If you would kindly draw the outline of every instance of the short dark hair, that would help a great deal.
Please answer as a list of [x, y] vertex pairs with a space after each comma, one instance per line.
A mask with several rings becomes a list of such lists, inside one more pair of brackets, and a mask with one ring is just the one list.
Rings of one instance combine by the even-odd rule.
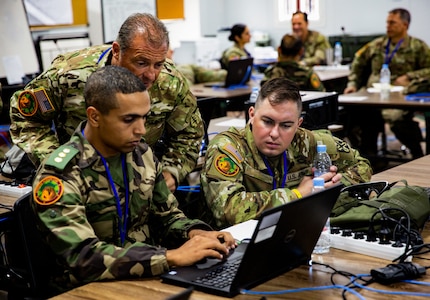
[[125, 51], [132, 46], [131, 44], [136, 35], [143, 35], [148, 44], [149, 44], [155, 48], [159, 48], [165, 45], [169, 46], [169, 35], [168, 31], [163, 22], [154, 16], [148, 13], [136, 13], [129, 16], [124, 22], [121, 26], [117, 36], [116, 40], [120, 46], [121, 51]]
[[408, 10], [401, 8], [392, 9], [392, 10], [388, 12], [391, 14], [399, 14], [400, 18], [409, 25], [411, 21], [411, 16]]
[[245, 30], [247, 25], [243, 24], [238, 23], [240, 24], [235, 24], [230, 30], [230, 34], [228, 38], [231, 41], [236, 41], [235, 38], [236, 36], [240, 37]]
[[296, 103], [298, 108], [299, 114], [300, 116], [302, 109], [302, 100], [300, 95], [300, 91], [298, 85], [294, 82], [284, 77], [279, 77], [268, 80], [262, 86], [255, 104], [255, 109], [257, 109], [263, 101], [267, 98], [267, 99], [271, 105], [276, 105], [288, 101], [292, 101]]
[[297, 38], [292, 35], [286, 34], [286, 36], [285, 34], [281, 40], [280, 47], [280, 48], [282, 55], [287, 56], [296, 56], [300, 51], [303, 47], [303, 43], [301, 39]]
[[117, 93], [129, 94], [146, 91], [146, 87], [140, 79], [130, 71], [123, 67], [108, 65], [97, 70], [90, 75], [85, 85], [84, 92], [86, 107], [92, 106], [94, 107], [103, 114], [108, 114], [110, 110], [118, 107], [116, 96]]
[[308, 16], [306, 12], [299, 11], [295, 11], [297, 12], [293, 13], [293, 16], [298, 15], [303, 15], [304, 20], [307, 24], [308, 22]]

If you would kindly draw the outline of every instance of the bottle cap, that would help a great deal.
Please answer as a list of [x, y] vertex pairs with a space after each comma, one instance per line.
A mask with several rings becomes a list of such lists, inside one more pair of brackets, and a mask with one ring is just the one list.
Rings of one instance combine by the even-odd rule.
[[317, 152], [326, 152], [327, 148], [326, 145], [322, 144], [318, 144], [317, 147]]
[[316, 177], [314, 178], [313, 179], [313, 186], [316, 187], [324, 187], [324, 183], [325, 183], [324, 179], [320, 177]]

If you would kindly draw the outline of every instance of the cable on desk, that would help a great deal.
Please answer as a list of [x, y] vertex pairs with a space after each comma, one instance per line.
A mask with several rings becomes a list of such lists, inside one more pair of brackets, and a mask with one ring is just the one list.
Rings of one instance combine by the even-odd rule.
[[177, 187], [177, 191], [189, 192], [193, 192], [198, 193], [200, 192], [200, 185], [194, 185], [192, 186], [179, 186]]
[[[353, 284], [359, 288], [373, 292], [385, 294], [394, 295], [414, 296], [429, 297], [430, 297], [430, 293], [410, 292], [396, 291], [392, 291], [377, 289], [366, 286], [355, 282], [354, 277], [352, 281], [354, 283]], [[362, 275], [357, 275], [357, 279], [358, 278], [361, 276], [371, 276], [368, 274], [360, 274]]]
[[347, 287], [343, 285], [331, 285], [329, 286], [323, 286], [313, 287], [294, 289], [288, 290], [270, 291], [272, 292], [264, 291], [255, 291], [251, 290], [241, 289], [241, 294], [258, 295], [275, 295], [286, 294], [302, 292], [309, 291], [314, 291], [332, 289], [340, 289], [345, 290], [356, 296], [361, 300], [365, 300], [365, 298], [359, 293], [353, 289]]

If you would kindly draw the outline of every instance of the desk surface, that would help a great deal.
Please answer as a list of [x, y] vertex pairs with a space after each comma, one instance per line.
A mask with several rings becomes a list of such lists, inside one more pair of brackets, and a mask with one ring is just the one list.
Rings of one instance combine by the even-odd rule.
[[[107, 282], [94, 282], [75, 289], [54, 298], [67, 300], [82, 299], [140, 299], [144, 298], [153, 299], [164, 299], [183, 290], [182, 288], [163, 283], [157, 278], [152, 279], [142, 279]], [[253, 291], [274, 291], [331, 285], [331, 280], [332, 271], [328, 268], [318, 265], [313, 265], [312, 267], [302, 266], [286, 273], [254, 288]], [[371, 269], [385, 267], [390, 261], [332, 248], [328, 254], [313, 256], [313, 261], [327, 264], [338, 270], [358, 274], [369, 274]], [[406, 179], [409, 184], [426, 186], [430, 185], [427, 174], [427, 170], [430, 166], [430, 155], [404, 164], [374, 175], [371, 180], [386, 180], [390, 182], [401, 179]], [[326, 290], [302, 292], [289, 294], [274, 295], [266, 296], [270, 299], [313, 299], [317, 300], [330, 299], [342, 299], [341, 290], [337, 289], [330, 289]], [[428, 286], [422, 286], [404, 283], [398, 283], [388, 286], [374, 283], [369, 286], [375, 289], [394, 291], [430, 293]], [[406, 299], [405, 295], [389, 295], [363, 290], [359, 290], [362, 296], [367, 299]], [[194, 291], [189, 299], [203, 299], [212, 300], [224, 298]], [[429, 266], [430, 254], [420, 255], [425, 260], [414, 258], [414, 261], [422, 266]], [[428, 222], [422, 235], [426, 243], [430, 243], [430, 222]], [[239, 295], [233, 299], [261, 299], [263, 296]], [[346, 284], [348, 280], [338, 275], [333, 278], [337, 284]], [[430, 283], [430, 271], [427, 271], [427, 275], [423, 276], [419, 280]], [[348, 299], [358, 299], [354, 296], [348, 295]]]
[[380, 108], [393, 108], [406, 109], [421, 110], [426, 111], [430, 110], [430, 102], [409, 101], [405, 99], [405, 95], [401, 92], [391, 92], [388, 100], [380, 100], [380, 93], [370, 93], [364, 90], [360, 90], [359, 92], [348, 94], [340, 95], [338, 101], [339, 99], [339, 105], [346, 106], [368, 106]]

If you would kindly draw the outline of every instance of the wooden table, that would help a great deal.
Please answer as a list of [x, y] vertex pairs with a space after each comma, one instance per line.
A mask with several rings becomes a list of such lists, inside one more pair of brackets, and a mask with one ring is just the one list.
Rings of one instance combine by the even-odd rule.
[[[58, 300], [97, 299], [164, 299], [185, 289], [163, 283], [157, 278], [152, 279], [142, 279], [105, 282], [94, 282], [72, 290], [53, 298]], [[332, 270], [326, 267], [314, 264], [312, 267], [302, 266], [264, 283], [252, 289], [254, 291], [275, 291], [324, 286], [331, 285], [331, 279]], [[313, 255], [313, 261], [329, 265], [337, 270], [349, 272], [353, 274], [369, 274], [371, 269], [385, 267], [390, 261], [332, 248], [328, 254], [320, 255]], [[430, 154], [422, 158], [412, 161], [374, 175], [371, 180], [385, 180], [390, 182], [401, 179], [406, 179], [410, 185], [430, 186], [427, 171], [430, 167]], [[342, 299], [341, 290], [337, 289], [328, 289], [326, 290], [301, 292], [289, 294], [267, 295], [266, 299], [313, 299], [318, 300], [331, 299]], [[398, 283], [387, 286], [376, 283], [371, 283], [370, 288], [393, 291], [430, 293], [430, 288], [426, 286], [404, 283]], [[409, 298], [403, 295], [390, 295], [357, 289], [365, 299], [405, 299]], [[197, 291], [193, 291], [190, 299], [200, 299], [215, 300], [226, 299]], [[421, 259], [414, 257], [413, 261], [423, 266], [430, 266], [430, 252], [424, 255], [420, 255]], [[430, 244], [430, 222], [428, 222], [422, 234], [425, 242]], [[262, 295], [238, 295], [233, 299], [262, 299]], [[345, 284], [349, 281], [337, 274], [334, 279], [337, 284]], [[430, 270], [426, 275], [418, 279], [430, 283]], [[355, 296], [347, 294], [347, 299], [359, 299]], [[417, 296], [409, 299], [421, 299]]]
[[364, 90], [358, 92], [344, 95], [340, 95], [338, 100], [339, 104], [347, 109], [352, 109], [351, 113], [355, 113], [353, 111], [355, 107], [365, 107], [377, 109], [399, 109], [424, 112], [426, 131], [425, 137], [426, 153], [430, 155], [430, 102], [407, 101], [404, 94], [401, 92], [391, 92], [388, 100], [381, 100], [379, 93], [370, 93]]

